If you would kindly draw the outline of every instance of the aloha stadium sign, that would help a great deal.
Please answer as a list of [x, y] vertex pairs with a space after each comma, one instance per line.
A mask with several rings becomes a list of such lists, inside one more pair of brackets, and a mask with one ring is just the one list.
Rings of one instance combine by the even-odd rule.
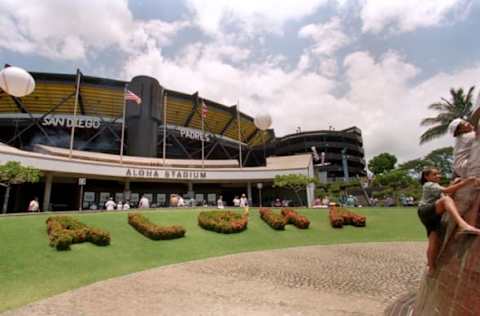
[[148, 169], [140, 168], [128, 168], [126, 172], [127, 177], [147, 178], [156, 179], [207, 179], [207, 172], [198, 170], [176, 170], [174, 169], [164, 170]]

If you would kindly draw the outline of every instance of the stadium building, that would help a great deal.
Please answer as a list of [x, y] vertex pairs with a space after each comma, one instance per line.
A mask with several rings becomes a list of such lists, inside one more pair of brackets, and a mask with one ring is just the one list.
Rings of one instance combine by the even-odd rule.
[[[361, 131], [355, 127], [340, 131], [329, 130], [297, 133], [277, 138], [272, 128], [264, 132], [256, 128], [253, 117], [239, 111], [235, 105], [225, 105], [199, 97], [198, 93], [189, 94], [164, 88], [155, 79], [144, 76], [134, 77], [131, 82], [84, 76], [79, 71], [76, 75], [45, 73], [31, 73], [36, 82], [36, 90], [31, 94], [21, 99], [2, 93], [0, 99], [0, 164], [13, 160], [42, 169], [41, 183], [16, 185], [9, 200], [8, 211], [23, 211], [33, 195], [39, 197], [43, 210], [63, 210], [88, 208], [93, 204], [101, 206], [110, 196], [118, 200], [129, 199], [134, 206], [143, 193], [157, 206], [169, 205], [169, 195], [175, 193], [212, 204], [222, 195], [225, 202], [230, 204], [234, 196], [245, 193], [253, 205], [259, 205], [261, 189], [263, 205], [268, 205], [272, 199], [282, 193], [271, 188], [275, 175], [295, 173], [321, 177], [323, 182], [366, 175]], [[139, 105], [132, 101], [123, 101], [127, 88], [143, 100]], [[311, 205], [315, 188], [310, 187], [305, 190], [305, 204]], [[70, 150], [72, 127], [74, 127], [73, 150]], [[125, 119], [125, 132], [122, 138], [122, 127]]]

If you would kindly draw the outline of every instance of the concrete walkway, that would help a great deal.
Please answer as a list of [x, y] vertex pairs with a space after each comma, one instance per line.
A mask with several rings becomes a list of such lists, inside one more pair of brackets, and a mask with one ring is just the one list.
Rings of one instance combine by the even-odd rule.
[[416, 291], [424, 267], [426, 242], [397, 242], [303, 247], [241, 254], [163, 267], [100, 282], [55, 296], [3, 314], [3, 316], [38, 315], [228, 315], [382, 315], [386, 307], [396, 299], [408, 292]]

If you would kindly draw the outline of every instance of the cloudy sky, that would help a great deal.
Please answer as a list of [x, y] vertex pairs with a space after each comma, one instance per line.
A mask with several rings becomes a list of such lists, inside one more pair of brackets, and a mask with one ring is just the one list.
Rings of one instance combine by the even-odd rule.
[[277, 137], [295, 131], [298, 125], [304, 130], [328, 129], [330, 125], [338, 130], [356, 125], [362, 129], [367, 159], [382, 152], [394, 153], [402, 161], [421, 156], [436, 148], [452, 144], [452, 139], [446, 137], [422, 146], [417, 143], [424, 128], [418, 126], [421, 119], [432, 114], [427, 108], [429, 104], [449, 95], [449, 88], [480, 86], [480, 46], [478, 38], [480, 27], [480, 0], [185, 0], [43, 0], [0, 0], [0, 62], [20, 66], [32, 71], [74, 73], [77, 66], [87, 75], [127, 80], [138, 74], [154, 76], [165, 87], [188, 93], [199, 91], [201, 96], [229, 105], [235, 104], [239, 99], [241, 110], [252, 116], [267, 111], [271, 113]]

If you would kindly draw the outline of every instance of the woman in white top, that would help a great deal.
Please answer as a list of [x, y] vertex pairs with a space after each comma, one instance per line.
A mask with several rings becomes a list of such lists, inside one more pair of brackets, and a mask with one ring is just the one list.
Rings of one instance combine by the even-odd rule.
[[117, 210], [123, 210], [122, 200], [121, 202], [120, 200], [117, 204]]
[[217, 201], [217, 207], [220, 209], [224, 209], [224, 207], [223, 196], [220, 195]]
[[129, 210], [130, 208], [129, 202], [127, 200], [123, 205], [123, 210]]
[[240, 205], [240, 199], [237, 197], [239, 196], [235, 196], [233, 200], [233, 204], [235, 207], [239, 207]]
[[109, 198], [109, 199], [105, 204], [106, 210], [109, 211], [115, 210], [116, 205], [114, 201], [113, 202], [113, 198]]
[[177, 207], [183, 207], [185, 206], [185, 202], [182, 196], [178, 196], [177, 205]]
[[240, 207], [244, 208], [244, 207], [248, 206], [248, 201], [245, 195], [246, 194], [242, 194], [241, 198], [240, 199]]
[[28, 211], [35, 212], [39, 212], [39, 207], [38, 198], [36, 197], [29, 203], [28, 210]]

